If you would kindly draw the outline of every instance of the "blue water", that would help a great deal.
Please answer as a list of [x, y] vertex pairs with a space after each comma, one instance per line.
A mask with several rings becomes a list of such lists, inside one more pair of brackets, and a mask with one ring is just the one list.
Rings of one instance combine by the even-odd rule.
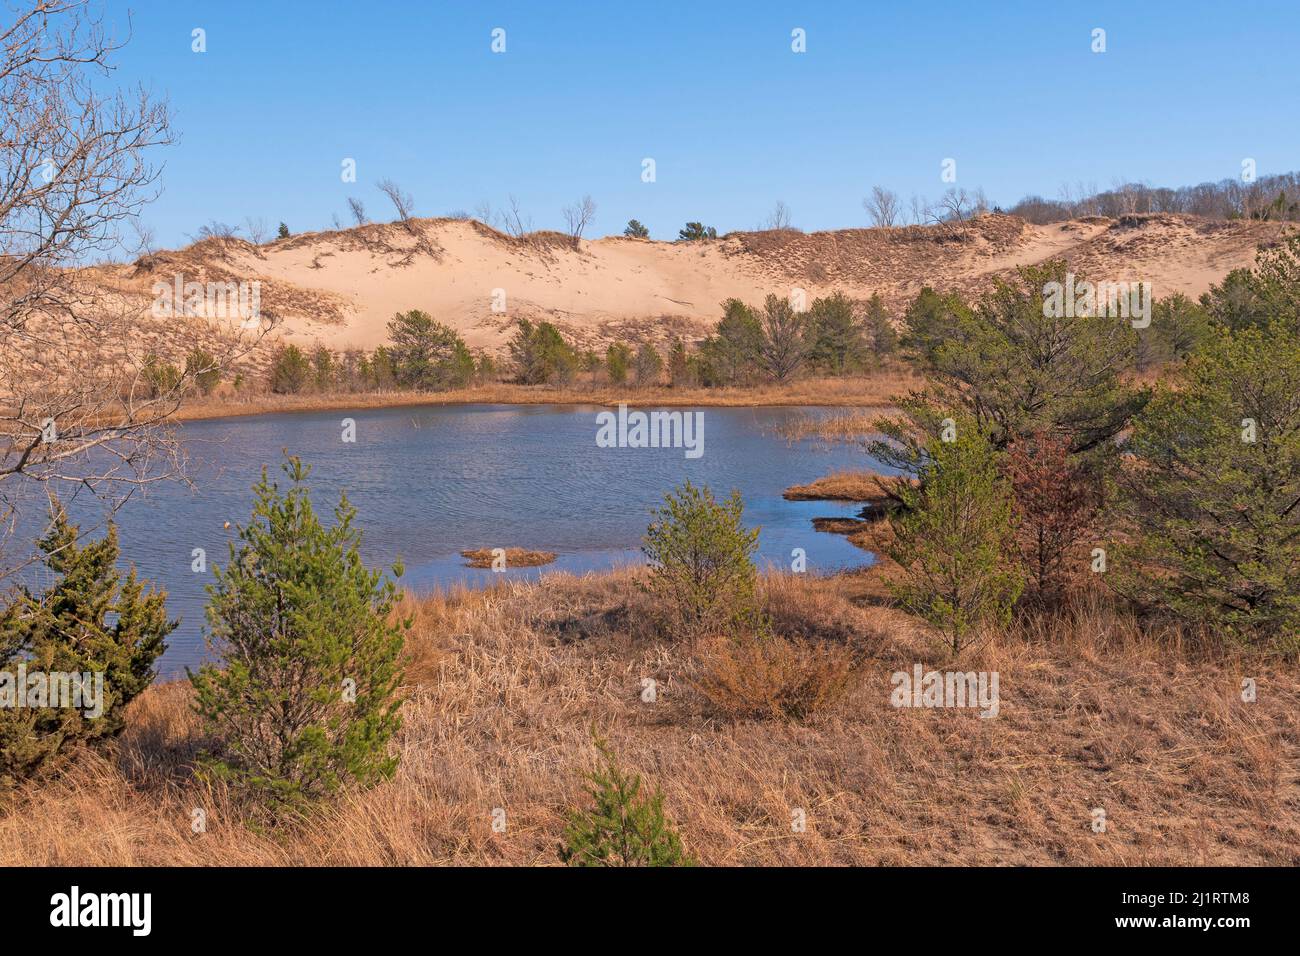
[[[285, 448], [313, 467], [310, 484], [317, 511], [328, 516], [344, 489], [357, 509], [366, 561], [387, 566], [400, 557], [405, 566], [404, 585], [420, 591], [459, 580], [482, 585], [506, 577], [536, 577], [556, 570], [582, 572], [642, 561], [639, 545], [651, 512], [668, 489], [688, 478], [709, 485], [719, 497], [736, 487], [744, 497], [746, 523], [760, 526], [759, 563], [790, 567], [792, 549], [805, 549], [808, 572], [829, 572], [870, 562], [869, 556], [838, 535], [813, 531], [812, 517], [854, 515], [860, 506], [825, 502], [788, 502], [780, 496], [784, 489], [839, 469], [872, 466], [862, 449], [808, 442], [790, 443], [773, 432], [782, 422], [817, 411], [795, 408], [705, 408], [703, 456], [692, 460], [680, 449], [600, 448], [596, 443], [598, 407], [476, 405], [281, 414], [188, 423], [180, 431], [191, 460], [192, 489], [176, 482], [153, 485], [125, 505], [116, 515], [124, 557], [168, 591], [169, 613], [182, 619], [160, 667], [164, 676], [173, 676], [207, 656], [202, 637], [203, 613], [212, 562], [224, 563], [234, 525], [248, 521], [252, 500], [251, 487], [265, 464], [276, 474]], [[558, 561], [543, 568], [495, 571], [466, 568], [460, 550], [478, 547], [517, 547], [558, 552]], [[194, 548], [206, 550], [209, 572], [191, 571]], [[356, 443], [342, 441], [344, 418], [356, 420]], [[93, 504], [77, 501], [72, 513], [89, 523]]]

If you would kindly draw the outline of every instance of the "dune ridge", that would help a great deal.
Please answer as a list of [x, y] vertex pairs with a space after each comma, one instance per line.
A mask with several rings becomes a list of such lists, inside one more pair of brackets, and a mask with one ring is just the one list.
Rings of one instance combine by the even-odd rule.
[[[1081, 219], [1039, 226], [1010, 215], [990, 214], [964, 224], [804, 233], [793, 229], [735, 233], [707, 242], [670, 242], [616, 237], [577, 242], [552, 231], [512, 237], [472, 220], [428, 219], [298, 235], [258, 245], [239, 239], [210, 238], [177, 251], [161, 251], [125, 265], [95, 267], [93, 278], [143, 305], [153, 298], [153, 284], [175, 281], [260, 282], [262, 314], [275, 323], [275, 335], [308, 346], [371, 349], [387, 340], [386, 322], [397, 312], [419, 307], [457, 330], [471, 347], [500, 351], [516, 318], [552, 321], [583, 347], [597, 347], [616, 339], [700, 338], [719, 315], [719, 304], [729, 296], [757, 302], [769, 293], [787, 295], [799, 287], [811, 298], [837, 290], [862, 298], [878, 293], [897, 314], [923, 286], [975, 294], [1019, 266], [1064, 256], [1074, 271], [1100, 279], [1150, 281], [1157, 298], [1177, 291], [1196, 297], [1232, 269], [1252, 263], [1258, 244], [1275, 241], [1285, 224], [1161, 214]], [[177, 320], [146, 317], [142, 334], [165, 352]]]

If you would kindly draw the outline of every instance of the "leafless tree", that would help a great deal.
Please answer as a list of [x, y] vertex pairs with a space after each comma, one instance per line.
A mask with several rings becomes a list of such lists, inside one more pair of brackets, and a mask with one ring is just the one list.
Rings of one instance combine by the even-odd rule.
[[760, 320], [762, 335], [760, 347], [760, 357], [763, 367], [775, 382], [785, 382], [800, 366], [806, 357], [808, 348], [806, 333], [807, 315], [795, 311], [789, 300], [770, 294], [766, 298]]
[[[138, 486], [181, 474], [184, 453], [167, 424], [186, 388], [185, 373], [151, 378], [138, 343], [146, 306], [125, 294], [109, 290], [93, 275], [75, 268], [123, 249], [140, 211], [156, 194], [155, 148], [171, 141], [169, 108], [142, 89], [113, 89], [108, 82], [113, 55], [122, 46], [108, 37], [102, 19], [86, 0], [29, 0], [0, 26], [0, 515], [12, 526], [28, 498], [87, 489], [118, 503]], [[0, 574], [14, 567], [14, 555], [4, 554]]]
[[490, 202], [484, 200], [475, 205], [474, 218], [484, 225], [491, 225], [493, 221], [492, 207]]
[[413, 200], [410, 194], [401, 189], [399, 185], [391, 179], [386, 178], [377, 182], [377, 188], [393, 203], [399, 219], [402, 223], [408, 223], [414, 208]]
[[972, 198], [964, 188], [950, 187], [940, 198], [930, 212], [931, 217], [935, 223], [956, 223], [959, 228], [964, 228], [966, 221], [973, 213], [973, 203]]
[[779, 199], [764, 224], [764, 228], [768, 230], [784, 231], [791, 229], [791, 214], [788, 206]]
[[365, 225], [369, 221], [366, 215], [363, 202], [358, 198], [350, 196], [347, 200], [351, 214], [357, 226]]
[[256, 245], [262, 245], [266, 240], [269, 233], [268, 227], [262, 218], [246, 217], [245, 222], [245, 229], [251, 242]]
[[575, 204], [564, 208], [563, 213], [566, 223], [568, 233], [576, 248], [583, 232], [590, 223], [596, 211], [596, 205], [589, 195], [585, 195]]
[[1141, 184], [1126, 182], [1119, 178], [1113, 180], [1111, 193], [1114, 201], [1114, 207], [1113, 211], [1116, 216], [1125, 215], [1135, 215], [1139, 210], [1139, 204], [1144, 188]]
[[1077, 215], [1077, 205], [1075, 196], [1071, 185], [1067, 182], [1063, 182], [1058, 189], [1058, 202], [1062, 208], [1067, 219]]
[[1077, 197], [1075, 216], [1094, 216], [1103, 214], [1098, 197], [1098, 190], [1095, 182], [1086, 185], [1081, 181], [1077, 181], [1074, 188]]
[[897, 225], [901, 213], [899, 197], [893, 192], [879, 185], [872, 187], [872, 194], [863, 200], [863, 206], [875, 226], [889, 228]]
[[923, 198], [914, 193], [910, 199], [910, 205], [912, 225], [919, 226], [924, 224], [929, 219], [929, 209], [928, 202]]

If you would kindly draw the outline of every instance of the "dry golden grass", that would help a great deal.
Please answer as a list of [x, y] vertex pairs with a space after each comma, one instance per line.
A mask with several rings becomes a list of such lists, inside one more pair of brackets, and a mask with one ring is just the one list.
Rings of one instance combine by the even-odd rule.
[[869, 471], [845, 471], [836, 472], [818, 479], [808, 484], [791, 486], [782, 493], [786, 500], [819, 500], [859, 502], [881, 504], [891, 499], [893, 487], [901, 480], [897, 477], [885, 476]]
[[[510, 547], [501, 549], [504, 553], [505, 565], [511, 568], [544, 566], [553, 562], [557, 557], [556, 553], [547, 551], [534, 551], [521, 548]], [[474, 568], [492, 568], [495, 557], [493, 548], [481, 548], [461, 551], [461, 555], [467, 559], [467, 566]]]
[[872, 406], [877, 414], [887, 410], [892, 396], [905, 392], [916, 382], [908, 371], [897, 367], [859, 378], [803, 379], [785, 384], [743, 388], [689, 389], [599, 386], [571, 387], [531, 386], [499, 383], [441, 392], [396, 391], [299, 395], [249, 394], [189, 399], [176, 415], [180, 421], [288, 412], [459, 404], [581, 404], [683, 407], [687, 406], [718, 407], [816, 405], [827, 406]]
[[[1058, 621], [1021, 628], [951, 662], [919, 623], [879, 604], [871, 575], [821, 579], [789, 575], [764, 579], [765, 602], [776, 632], [786, 638], [840, 647], [860, 662], [838, 706], [802, 721], [719, 720], [696, 689], [700, 663], [695, 649], [658, 638], [636, 571], [589, 577], [554, 575], [541, 584], [508, 583], [405, 600], [401, 611], [414, 614], [399, 771], [392, 780], [365, 792], [348, 793], [298, 824], [270, 830], [245, 826], [238, 798], [221, 788], [199, 786], [188, 771], [199, 746], [184, 684], [156, 685], [131, 706], [127, 731], [113, 752], [79, 755], [62, 774], [24, 786], [0, 813], [0, 864], [553, 864], [567, 807], [583, 802], [581, 771], [595, 765], [589, 727], [605, 734], [623, 766], [659, 788], [689, 852], [706, 864], [1300, 864], [1300, 682], [1294, 665], [1221, 650], [1193, 653], [1169, 637], [1151, 637], [1095, 599]], [[1001, 713], [991, 720], [967, 710], [896, 710], [889, 705], [890, 674], [914, 665], [1000, 672]], [[1241, 702], [1244, 677], [1258, 681], [1258, 701]], [[1091, 811], [1106, 808], [1107, 832], [1092, 832]], [[492, 832], [493, 808], [507, 812], [506, 832]], [[206, 811], [206, 833], [191, 832], [195, 808]], [[655, 703], [641, 700], [646, 677], [658, 683]], [[791, 832], [796, 808], [807, 813], [807, 832]]]
[[863, 529], [865, 522], [860, 518], [834, 516], [832, 517], [814, 517], [811, 522], [815, 531], [846, 535], [851, 535]]

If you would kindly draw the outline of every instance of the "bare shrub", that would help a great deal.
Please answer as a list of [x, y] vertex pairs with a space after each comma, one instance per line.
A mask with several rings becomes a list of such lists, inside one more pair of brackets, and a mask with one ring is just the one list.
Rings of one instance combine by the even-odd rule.
[[498, 213], [498, 222], [500, 230], [515, 239], [519, 239], [533, 231], [533, 224], [531, 218], [525, 218], [521, 212], [518, 200], [514, 195], [509, 195], [508, 200], [508, 209]]
[[571, 206], [565, 207], [563, 211], [568, 233], [576, 249], [583, 232], [590, 223], [595, 214], [596, 205], [589, 195], [585, 195], [580, 201]]
[[230, 240], [238, 237], [239, 227], [216, 220], [210, 220], [209, 222], [200, 226], [190, 238], [195, 241], [203, 241], [212, 239], [221, 240]]
[[369, 221], [366, 214], [363, 202], [358, 198], [350, 196], [347, 200], [350, 212], [357, 226], [365, 225]]
[[763, 228], [776, 231], [783, 231], [791, 229], [792, 222], [790, 209], [784, 201], [778, 200], [764, 224]]

